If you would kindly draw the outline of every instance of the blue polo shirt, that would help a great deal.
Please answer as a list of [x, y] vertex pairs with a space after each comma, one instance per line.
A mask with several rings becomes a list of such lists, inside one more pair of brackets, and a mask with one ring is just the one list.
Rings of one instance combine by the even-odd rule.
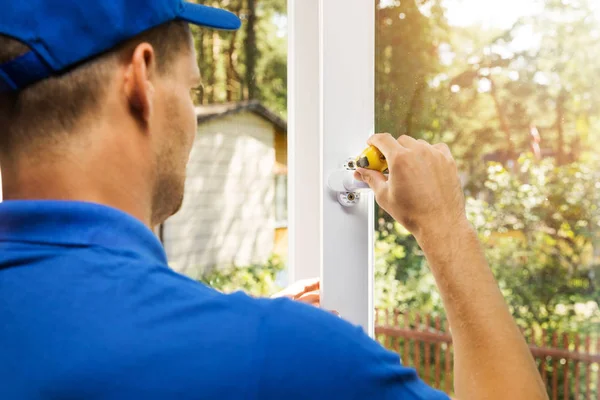
[[225, 295], [170, 270], [163, 248], [153, 233], [140, 222], [127, 214], [105, 206], [78, 202], [40, 201], [8, 201], [0, 204], [0, 399], [129, 399], [292, 399], [447, 399], [446, 395], [431, 389], [418, 379], [414, 371], [402, 366], [397, 355], [387, 351], [356, 327], [322, 310], [288, 300], [253, 299], [241, 293]]

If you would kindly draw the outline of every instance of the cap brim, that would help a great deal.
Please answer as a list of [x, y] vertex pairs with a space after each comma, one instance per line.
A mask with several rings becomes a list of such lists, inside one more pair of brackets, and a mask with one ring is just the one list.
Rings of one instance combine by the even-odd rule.
[[228, 11], [221, 9], [194, 3], [184, 2], [182, 11], [178, 17], [180, 19], [192, 24], [202, 26], [224, 30], [235, 30], [239, 29], [241, 25], [241, 21], [237, 15]]

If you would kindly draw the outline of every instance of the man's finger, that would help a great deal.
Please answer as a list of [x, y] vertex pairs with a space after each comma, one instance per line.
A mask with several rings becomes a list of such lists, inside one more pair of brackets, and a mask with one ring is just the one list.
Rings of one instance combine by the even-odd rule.
[[368, 144], [376, 147], [383, 155], [388, 160], [393, 152], [398, 151], [398, 149], [402, 147], [394, 137], [387, 133], [382, 134], [376, 134], [370, 137], [367, 142]]
[[319, 278], [308, 280], [305, 283], [304, 292], [310, 292], [321, 289], [320, 288], [320, 279]]
[[[366, 182], [365, 181], [363, 177], [359, 171], [361, 168], [359, 167], [354, 173], [354, 179], [362, 182]], [[383, 177], [386, 182], [388, 181], [388, 176], [387, 174], [383, 174]], [[371, 171], [372, 170], [366, 169], [367, 171]]]
[[320, 293], [318, 292], [311, 292], [300, 296], [294, 300], [310, 304], [319, 303], [320, 301]]
[[400, 143], [403, 147], [411, 149], [415, 148], [418, 144], [419, 142], [415, 139], [409, 136], [405, 135], [404, 135], [399, 138], [398, 139], [398, 143]]
[[387, 183], [387, 179], [384, 174], [378, 171], [361, 168], [357, 168], [357, 172], [360, 176], [360, 180], [368, 184], [371, 189], [373, 189], [374, 193], [376, 194], [382, 191]]
[[447, 144], [443, 143], [440, 143], [433, 145], [434, 146], [432, 147], [441, 152], [448, 158], [450, 159], [454, 159], [453, 158], [452, 154]]
[[300, 295], [309, 291], [318, 290], [320, 287], [320, 278], [311, 278], [307, 279], [301, 280], [295, 282], [295, 283], [281, 291], [270, 297], [273, 298], [286, 297], [294, 298]]

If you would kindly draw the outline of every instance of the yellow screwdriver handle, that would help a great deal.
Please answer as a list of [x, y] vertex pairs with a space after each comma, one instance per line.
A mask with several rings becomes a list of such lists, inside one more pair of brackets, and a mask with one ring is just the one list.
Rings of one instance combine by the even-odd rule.
[[388, 165], [386, 160], [382, 153], [374, 146], [370, 146], [361, 153], [361, 154], [356, 160], [356, 165], [361, 168], [376, 170], [382, 173], [388, 169]]

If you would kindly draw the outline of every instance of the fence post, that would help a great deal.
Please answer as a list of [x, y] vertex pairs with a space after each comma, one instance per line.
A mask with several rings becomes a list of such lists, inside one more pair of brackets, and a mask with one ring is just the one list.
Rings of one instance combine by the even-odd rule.
[[[542, 356], [541, 358], [540, 356], [540, 367], [543, 381], [545, 386], [547, 385], [547, 363], [546, 356]], [[542, 329], [541, 336], [541, 343], [540, 347], [544, 347], [546, 344], [546, 334], [545, 329]]]
[[[553, 357], [552, 364], [552, 398], [553, 400], [557, 400], [558, 396], [558, 375], [557, 371], [558, 361], [557, 359]], [[557, 331], [553, 332], [552, 341], [552, 345], [555, 349], [556, 348], [558, 344], [558, 336]]]
[[[430, 345], [431, 344], [426, 341], [424, 341], [424, 349], [425, 367], [425, 371], [424, 373], [425, 377], [425, 381], [429, 384], [431, 384], [431, 378], [430, 380], [431, 375], [430, 366]], [[426, 331], [429, 331], [430, 321], [430, 315], [426, 313], [425, 319], [425, 323], [424, 321]]]
[[[395, 310], [394, 309], [393, 316], [393, 326], [396, 327], [400, 326], [399, 321], [399, 313]], [[394, 338], [394, 343], [393, 348], [395, 352], [399, 355], [400, 355], [399, 343], [400, 339], [401, 338]]]
[[[576, 360], [575, 363], [575, 399], [579, 400], [580, 386], [580, 362]], [[580, 338], [579, 334], [575, 334], [574, 343], [576, 353], [577, 352], [579, 352], [580, 346]]]
[[[596, 384], [596, 389], [597, 399], [600, 400], [600, 367], [598, 368]], [[596, 349], [596, 353], [600, 353], [600, 337], [597, 338]]]
[[[586, 384], [587, 388], [586, 393], [586, 399], [589, 400], [591, 399], [591, 363], [589, 362], [587, 363], [586, 364]], [[589, 334], [588, 334], [585, 341], [586, 341], [585, 347], [586, 349], [586, 353], [591, 354], [591, 338]]]
[[[441, 372], [440, 363], [440, 359], [441, 343], [437, 341], [435, 351], [435, 387], [439, 387], [441, 382], [440, 377]], [[435, 320], [435, 326], [436, 332], [440, 333], [440, 318], [438, 315]]]
[[[453, 385], [453, 383], [451, 387], [451, 381], [450, 377], [451, 371], [451, 362], [452, 354], [451, 349], [452, 343], [447, 343], [445, 354], [445, 389], [446, 393], [450, 393], [451, 388]], [[444, 324], [444, 332], [448, 332], [448, 321], [446, 320]]]
[[[569, 400], [570, 385], [569, 382], [569, 357], [565, 357], [565, 361], [563, 373], [563, 400]], [[563, 346], [567, 351], [569, 348], [569, 338], [567, 333], [563, 333]]]
[[[403, 344], [404, 354], [403, 359], [405, 363], [408, 362], [410, 355], [410, 351], [408, 338], [404, 337], [406, 338], [403, 338], [404, 346]], [[409, 328], [409, 319], [408, 313], [404, 313], [404, 327], [407, 331]]]
[[[413, 362], [414, 367], [417, 371], [418, 372], [419, 371], [420, 363], [420, 341], [417, 339], [415, 339], [414, 344], [414, 364]], [[415, 317], [415, 331], [420, 331], [420, 315], [418, 312]]]

